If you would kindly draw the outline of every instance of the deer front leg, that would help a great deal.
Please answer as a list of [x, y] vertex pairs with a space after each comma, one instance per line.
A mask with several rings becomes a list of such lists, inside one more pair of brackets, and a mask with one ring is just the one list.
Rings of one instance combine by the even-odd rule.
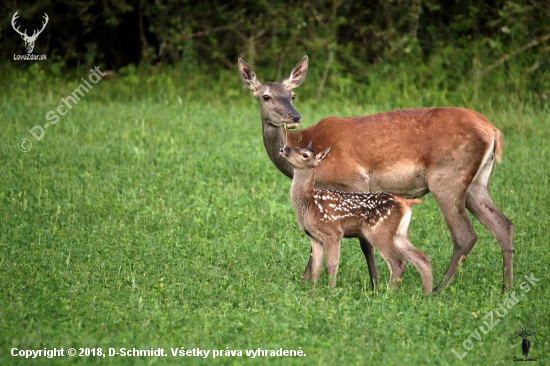
[[338, 272], [339, 266], [340, 246], [341, 242], [341, 238], [332, 238], [326, 241], [325, 245], [327, 253], [326, 264], [326, 272], [329, 277], [330, 281], [330, 286], [335, 288], [336, 282], [336, 277]]
[[378, 288], [379, 277], [375, 260], [374, 251], [373, 247], [366, 238], [359, 238], [360, 242], [361, 248], [366, 260], [369, 272], [371, 285], [374, 291]]
[[303, 274], [302, 280], [305, 282], [307, 282], [311, 280], [312, 278], [311, 269], [312, 265], [313, 251], [313, 245], [310, 249], [310, 256], [306, 267]]
[[458, 265], [465, 261], [466, 257], [469, 253], [476, 242], [477, 237], [466, 213], [465, 202], [465, 194], [455, 195], [454, 196], [448, 193], [432, 190], [432, 194], [438, 203], [447, 225], [451, 233], [453, 244], [453, 254], [450, 262], [445, 272], [443, 279], [440, 280], [433, 292], [438, 292], [449, 285], [458, 270]]
[[[365, 257], [367, 263], [370, 279], [371, 285], [374, 290], [378, 288], [379, 276], [375, 260], [374, 249], [367, 239], [359, 239], [362, 251]], [[302, 280], [305, 282], [310, 281], [312, 278], [311, 270], [312, 264], [312, 249], [310, 249], [310, 255], [309, 260], [305, 269], [303, 273]]]
[[310, 238], [311, 244], [310, 270], [311, 278], [316, 284], [320, 275], [322, 264], [324, 253], [324, 247], [322, 243], [314, 238]]

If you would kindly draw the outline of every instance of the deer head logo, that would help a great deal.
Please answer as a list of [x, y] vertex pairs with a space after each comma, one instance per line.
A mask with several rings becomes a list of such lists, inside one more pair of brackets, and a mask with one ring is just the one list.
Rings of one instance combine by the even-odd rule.
[[517, 331], [514, 333], [522, 338], [522, 351], [525, 359], [529, 358], [528, 357], [529, 350], [530, 346], [530, 341], [526, 338], [529, 336], [533, 336], [535, 333], [534, 329], [529, 332], [523, 330], [521, 331]]
[[47, 24], [49, 19], [46, 12], [44, 16], [45, 22], [42, 22], [43, 26], [42, 29], [38, 31], [34, 30], [32, 36], [27, 35], [27, 29], [23, 32], [19, 31], [19, 25], [16, 29], [16, 20], [19, 16], [18, 15], [18, 10], [13, 16], [11, 23], [14, 30], [21, 35], [25, 43], [25, 47], [28, 54], [32, 53], [36, 40], [39, 34], [43, 31]]

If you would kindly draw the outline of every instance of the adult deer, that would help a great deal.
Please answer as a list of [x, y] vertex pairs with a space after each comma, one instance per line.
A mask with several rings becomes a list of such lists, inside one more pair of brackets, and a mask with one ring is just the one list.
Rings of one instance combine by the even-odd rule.
[[[300, 131], [289, 131], [285, 134], [284, 123], [288, 129], [295, 129], [301, 121], [301, 116], [292, 105], [296, 94], [291, 90], [302, 84], [305, 79], [308, 67], [308, 57], [304, 56], [283, 82], [259, 83], [254, 71], [241, 59], [237, 60], [242, 81], [253, 93], [260, 103], [264, 145], [268, 155], [277, 168], [288, 177], [293, 177], [293, 167], [279, 155], [279, 149], [286, 144], [290, 146], [299, 146], [312, 140], [315, 151], [327, 146], [332, 146], [331, 154], [324, 163], [316, 168], [316, 187], [355, 192], [378, 191], [388, 192], [408, 198], [417, 198], [431, 192], [438, 204], [451, 234], [454, 246], [451, 260], [435, 291], [447, 286], [456, 274], [459, 263], [464, 261], [477, 239], [466, 212], [466, 208], [495, 236], [501, 248], [503, 263], [503, 290], [511, 288], [513, 283], [513, 225], [494, 204], [488, 192], [489, 179], [495, 160], [500, 163], [503, 141], [501, 133], [483, 115], [468, 109], [449, 107], [406, 109], [364, 116], [343, 118], [337, 117], [324, 118], [315, 125]], [[378, 279], [373, 249], [368, 241], [361, 239], [360, 243], [368, 265], [372, 285], [376, 288]], [[311, 256], [302, 279], [311, 280]]]

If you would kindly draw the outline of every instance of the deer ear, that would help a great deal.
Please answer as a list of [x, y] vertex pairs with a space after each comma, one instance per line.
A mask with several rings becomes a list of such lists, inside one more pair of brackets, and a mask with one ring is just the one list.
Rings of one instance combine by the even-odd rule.
[[327, 156], [331, 149], [331, 147], [329, 147], [325, 149], [318, 154], [316, 156], [316, 160], [317, 164], [321, 163]]
[[238, 61], [238, 66], [242, 82], [248, 88], [253, 91], [257, 91], [261, 83], [257, 80], [255, 72], [252, 69], [243, 59], [239, 58]]
[[303, 82], [305, 80], [308, 68], [308, 56], [306, 55], [299, 61], [293, 69], [289, 77], [282, 81], [284, 86], [288, 89], [292, 89], [300, 86]]
[[310, 141], [307, 145], [307, 147], [311, 149], [312, 147], [312, 141]]

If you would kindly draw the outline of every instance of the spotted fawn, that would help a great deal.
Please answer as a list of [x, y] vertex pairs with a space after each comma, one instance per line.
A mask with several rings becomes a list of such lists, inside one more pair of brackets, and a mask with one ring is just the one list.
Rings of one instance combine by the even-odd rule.
[[401, 281], [407, 261], [414, 265], [420, 273], [422, 280], [423, 293], [432, 292], [432, 271], [429, 257], [409, 242], [407, 233], [412, 211], [411, 206], [422, 202], [418, 199], [405, 199], [389, 193], [377, 192], [354, 193], [315, 188], [314, 168], [326, 158], [330, 151], [330, 146], [316, 155], [310, 145], [299, 147], [285, 147], [280, 149], [280, 155], [287, 160], [295, 169], [290, 192], [299, 225], [310, 238], [312, 247], [311, 253], [312, 259], [311, 273], [304, 273], [304, 280], [312, 279], [316, 283], [320, 274], [325, 248], [327, 253], [326, 270], [330, 278], [330, 286], [335, 287], [339, 263], [340, 245], [343, 237], [352, 237], [366, 240], [376, 248], [389, 266], [390, 276], [388, 287], [395, 288]]

